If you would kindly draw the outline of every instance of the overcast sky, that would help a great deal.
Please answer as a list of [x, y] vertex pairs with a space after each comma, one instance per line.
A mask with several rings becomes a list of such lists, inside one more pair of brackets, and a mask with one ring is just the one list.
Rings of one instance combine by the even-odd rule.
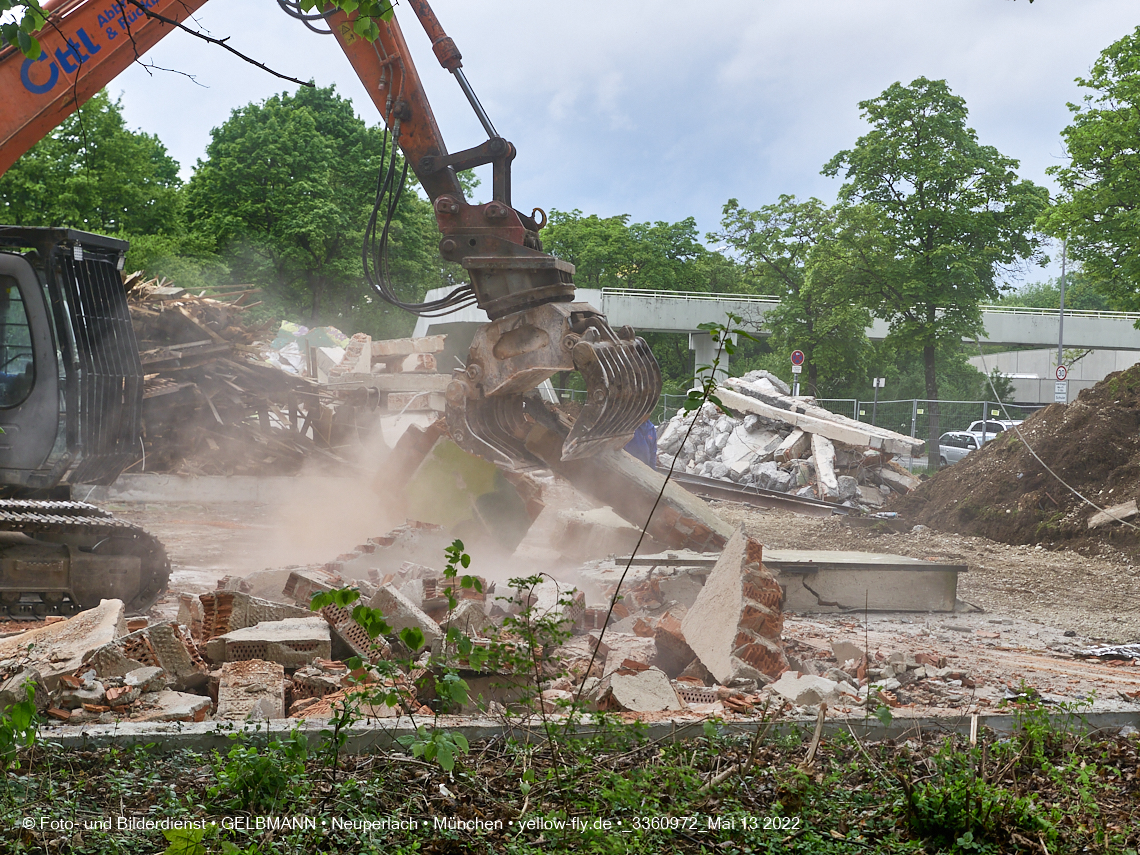
[[[631, 215], [635, 221], [695, 218], [703, 233], [718, 227], [722, 205], [733, 196], [750, 209], [774, 201], [781, 192], [833, 201], [840, 182], [819, 175], [822, 164], [865, 132], [857, 104], [897, 81], [942, 77], [966, 101], [980, 140], [1021, 161], [1021, 175], [1054, 188], [1044, 170], [1063, 160], [1059, 132], [1068, 122], [1066, 103], [1084, 97], [1073, 78], [1086, 74], [1101, 50], [1140, 24], [1136, 0], [855, 0], [723, 0], [711, 4], [670, 0], [562, 0], [432, 0], [438, 16], [463, 53], [465, 70], [500, 133], [519, 148], [512, 175], [515, 206]], [[180, 32], [165, 38], [146, 59], [193, 76], [130, 68], [109, 87], [121, 96], [129, 125], [158, 135], [188, 175], [209, 141], [210, 130], [224, 122], [232, 109], [294, 87]], [[279, 71], [323, 85], [334, 83], [369, 124], [379, 120], [333, 37], [312, 35], [269, 0], [214, 0], [195, 16], [200, 26]], [[485, 137], [453, 80], [436, 64], [425, 35], [408, 7], [396, 8], [450, 151], [478, 144]]]

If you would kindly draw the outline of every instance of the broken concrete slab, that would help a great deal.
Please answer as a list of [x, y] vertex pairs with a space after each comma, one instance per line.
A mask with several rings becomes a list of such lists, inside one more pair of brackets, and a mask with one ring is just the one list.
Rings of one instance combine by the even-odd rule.
[[261, 623], [253, 627], [240, 629], [212, 639], [205, 646], [206, 654], [212, 662], [218, 663], [259, 659], [278, 663], [287, 667], [299, 667], [318, 659], [328, 659], [331, 655], [331, 637], [328, 622], [321, 615]]
[[446, 335], [434, 335], [423, 337], [381, 340], [373, 339], [371, 343], [371, 354], [374, 360], [405, 356], [415, 353], [439, 353], [445, 348]]
[[610, 554], [629, 554], [637, 543], [641, 535], [640, 528], [629, 523], [607, 506], [586, 511], [558, 509], [548, 509], [546, 513], [554, 512], [554, 531], [549, 537], [549, 544], [565, 557], [571, 560], [587, 560]]
[[1102, 527], [1116, 521], [1128, 520], [1137, 516], [1138, 512], [1137, 500], [1133, 499], [1128, 502], [1109, 507], [1092, 515], [1087, 522], [1087, 529], [1094, 529]]
[[793, 398], [781, 396], [765, 396], [767, 400], [759, 397], [757, 392], [735, 378], [728, 378], [725, 387], [718, 391], [718, 395], [725, 404], [735, 410], [764, 416], [847, 445], [864, 446], [894, 454], [916, 456], [922, 452], [925, 442], [832, 413], [821, 408], [805, 404]]
[[909, 473], [901, 471], [891, 464], [882, 467], [877, 473], [881, 481], [897, 493], [904, 494], [911, 492], [920, 486], [921, 481]]
[[878, 611], [954, 611], [957, 604], [956, 592], [958, 575], [967, 571], [967, 566], [904, 556], [863, 552], [770, 549], [765, 551], [765, 565], [785, 592], [783, 609], [790, 612], [811, 613], [868, 609]]
[[33, 668], [38, 672], [47, 692], [54, 691], [61, 675], [74, 673], [82, 664], [86, 655], [93, 649], [111, 642], [126, 632], [124, 602], [116, 599], [101, 600], [97, 607], [79, 613], [65, 621], [55, 623], [8, 638], [0, 641], [0, 662], [8, 660], [18, 661], [22, 666]]
[[227, 662], [223, 665], [219, 684], [217, 710], [214, 717], [220, 720], [285, 719], [284, 692], [284, 669], [280, 663], [254, 659]]
[[448, 613], [440, 625], [441, 629], [445, 631], [453, 626], [464, 634], [472, 637], [481, 635], [489, 628], [495, 625], [493, 620], [487, 615], [484, 604], [473, 600], [463, 600], [457, 604], [456, 608]]
[[607, 631], [603, 636], [600, 632], [590, 632], [590, 636], [596, 643], [600, 636], [599, 655], [604, 657], [605, 671], [612, 671], [619, 667], [626, 659], [648, 665], [656, 655], [656, 642], [654, 638], [639, 636], [629, 633]]
[[839, 641], [834, 641], [831, 646], [832, 648], [832, 654], [841, 667], [845, 663], [849, 661], [862, 662], [866, 657], [864, 650], [858, 646], [849, 642]]
[[139, 709], [131, 714], [131, 720], [137, 722], [201, 722], [206, 720], [212, 703], [209, 697], [166, 689], [162, 691], [143, 695], [139, 702]]
[[380, 589], [369, 603], [370, 607], [381, 611], [385, 621], [398, 634], [401, 630], [411, 627], [419, 628], [423, 634], [426, 647], [430, 648], [436, 641], [442, 638], [443, 634], [438, 623], [402, 594], [390, 583]]
[[817, 434], [811, 434], [812, 458], [816, 472], [817, 483], [820, 491], [819, 498], [838, 502], [839, 486], [835, 470], [835, 449], [833, 443], [824, 436]]
[[604, 678], [598, 694], [598, 704], [600, 708], [640, 712], [676, 711], [685, 708], [666, 674], [658, 668], [651, 667], [641, 671], [622, 669]]
[[125, 686], [139, 688], [141, 692], [150, 692], [159, 691], [166, 687], [167, 678], [165, 672], [162, 668], [151, 666], [145, 666], [129, 672], [122, 678]]
[[725, 684], [738, 677], [775, 679], [787, 667], [780, 641], [783, 623], [780, 587], [763, 566], [761, 545], [738, 530], [727, 543], [695, 603], [688, 611], [682, 623], [683, 636], [702, 663], [720, 683]]

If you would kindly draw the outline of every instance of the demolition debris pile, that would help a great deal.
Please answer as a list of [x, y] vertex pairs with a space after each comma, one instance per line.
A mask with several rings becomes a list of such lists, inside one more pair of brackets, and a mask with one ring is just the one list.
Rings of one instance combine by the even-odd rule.
[[667, 469], [676, 457], [677, 471], [733, 482], [738, 485], [878, 509], [892, 493], [906, 494], [917, 487], [920, 481], [891, 459], [897, 455], [914, 456], [922, 453], [923, 441], [840, 416], [810, 404], [807, 399], [791, 397], [786, 384], [767, 371], [754, 371], [740, 378], [727, 379], [717, 395], [735, 415], [724, 415], [714, 404], [706, 404], [693, 415], [681, 411], [663, 427], [658, 440], [659, 466]]
[[[1140, 489], [1140, 365], [1105, 378], [1068, 405], [1052, 405], [1031, 415], [1017, 430], [1006, 431], [959, 463], [942, 470], [915, 492], [890, 505], [911, 521], [939, 530], [984, 537], [1011, 544], [1045, 544], [1098, 552], [1106, 548], [1140, 556], [1140, 542], [1135, 531], [1117, 520], [1135, 520]], [[1109, 513], [1101, 514], [1056, 480], [1029, 451], [1027, 444], [1064, 482]]]
[[[826, 654], [783, 639], [782, 586], [765, 567], [762, 546], [739, 530], [720, 553], [687, 567], [672, 554], [632, 567], [619, 599], [613, 600], [622, 568], [609, 561], [591, 562], [581, 572], [582, 591], [548, 578], [522, 589], [484, 578], [466, 588], [423, 560], [442, 555], [450, 536], [439, 526], [411, 522], [324, 565], [292, 568], [268, 599], [267, 574], [224, 578], [214, 592], [179, 595], [177, 621], [126, 620], [121, 600], [104, 600], [97, 608], [0, 640], [0, 708], [24, 699], [31, 684], [42, 711], [54, 721], [71, 724], [106, 724], [121, 721], [201, 721], [330, 717], [335, 703], [358, 694], [362, 716], [378, 719], [443, 710], [430, 674], [453, 668], [471, 688], [471, 698], [447, 712], [561, 712], [580, 693], [592, 709], [648, 714], [751, 715], [773, 705], [797, 713], [823, 702], [839, 713], [867, 704], [900, 704], [897, 688], [927, 679], [968, 686], [969, 675], [934, 659], [856, 651], [850, 644]], [[382, 612], [391, 632], [373, 641], [350, 609], [330, 603], [315, 613], [309, 607], [315, 594], [346, 587], [356, 588], [362, 602]], [[408, 650], [399, 633], [416, 629], [425, 642], [422, 650]], [[447, 632], [453, 628], [470, 640], [457, 646]], [[554, 635], [524, 631], [541, 625], [558, 628]], [[350, 658], [360, 656], [365, 668], [350, 673]], [[375, 699], [390, 693], [394, 707]]]
[[[350, 459], [376, 429], [386, 430], [390, 409], [414, 421], [417, 415], [431, 420], [442, 410], [447, 376], [435, 373], [434, 351], [442, 350], [443, 337], [372, 342], [366, 334], [347, 337], [333, 329], [313, 330], [287, 323], [280, 328], [243, 322], [244, 314], [259, 303], [248, 301], [257, 290], [244, 289], [211, 297], [194, 296], [162, 279], [145, 281], [135, 273], [126, 280], [133, 326], [139, 341], [144, 377], [143, 421], [145, 458], [131, 470], [199, 475], [295, 475], [306, 461], [316, 461], [332, 471], [350, 472]], [[372, 372], [385, 375], [379, 383], [371, 382]]]

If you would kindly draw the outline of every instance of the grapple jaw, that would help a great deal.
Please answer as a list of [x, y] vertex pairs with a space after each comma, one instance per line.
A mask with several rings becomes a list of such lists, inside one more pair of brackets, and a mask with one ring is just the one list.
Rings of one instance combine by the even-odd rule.
[[566, 436], [561, 455], [565, 461], [624, 446], [657, 405], [661, 389], [661, 371], [647, 344], [627, 326], [615, 332], [601, 313], [584, 303], [550, 303], [494, 320], [476, 334], [471, 347], [466, 370], [457, 371], [447, 391], [447, 420], [453, 439], [464, 449], [511, 469], [537, 468], [544, 464], [526, 449], [526, 439], [535, 422], [554, 424], [562, 417], [548, 409], [532, 390], [559, 371], [581, 371], [587, 386], [587, 402]]

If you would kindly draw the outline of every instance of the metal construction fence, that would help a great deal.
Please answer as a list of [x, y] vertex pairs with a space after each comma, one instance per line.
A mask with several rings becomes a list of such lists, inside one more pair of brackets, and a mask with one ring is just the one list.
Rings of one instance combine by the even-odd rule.
[[984, 419], [1005, 419], [1022, 420], [1045, 405], [1041, 404], [1025, 405], [1002, 404], [994, 401], [933, 401], [921, 399], [878, 401], [877, 405], [872, 401], [853, 399], [819, 399], [817, 405], [835, 413], [924, 440], [930, 438], [930, 418], [933, 404], [937, 404], [939, 411], [939, 432], [967, 429], [972, 422]]

